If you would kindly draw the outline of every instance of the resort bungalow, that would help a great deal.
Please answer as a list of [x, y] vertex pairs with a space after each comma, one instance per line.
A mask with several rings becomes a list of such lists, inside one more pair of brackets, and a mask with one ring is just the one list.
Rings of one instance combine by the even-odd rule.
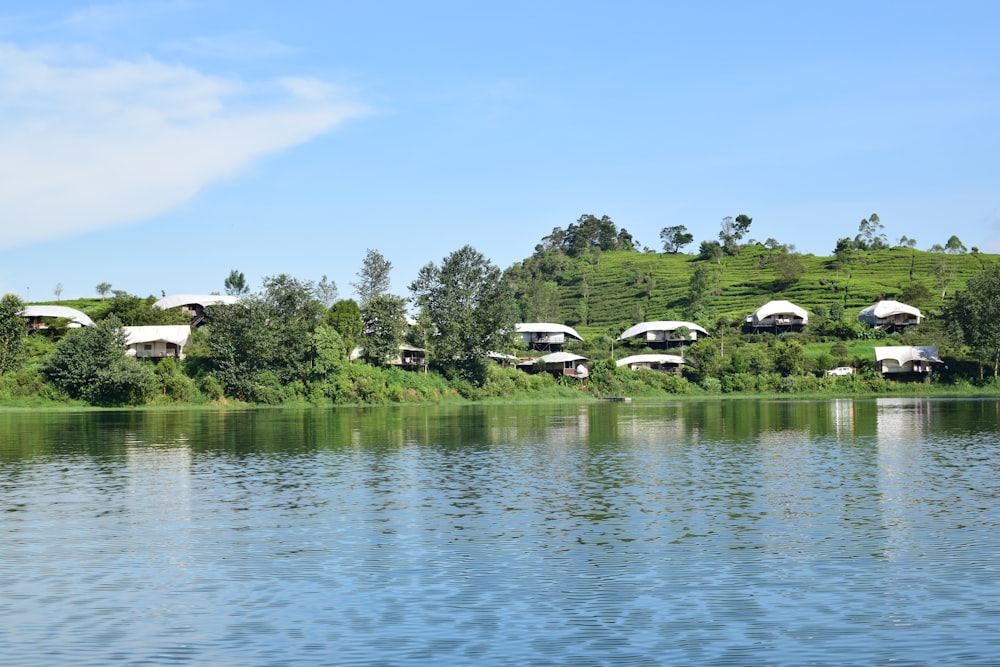
[[89, 316], [76, 309], [63, 306], [41, 305], [31, 305], [25, 307], [18, 315], [28, 319], [27, 325], [29, 332], [50, 328], [50, 324], [44, 320], [48, 319], [63, 319], [68, 321], [68, 328], [79, 328], [85, 326], [92, 326], [94, 323]]
[[422, 368], [426, 370], [427, 361], [426, 356], [426, 350], [418, 347], [402, 344], [400, 348], [399, 356], [391, 362], [393, 366], [397, 366], [405, 370], [417, 370]]
[[[388, 364], [407, 370], [417, 370], [422, 368], [426, 370], [427, 362], [426, 349], [417, 347], [406, 344], [401, 344], [397, 356], [386, 360]], [[352, 361], [365, 358], [365, 350], [364, 346], [355, 346], [351, 351], [349, 357]]]
[[808, 322], [808, 313], [800, 307], [786, 300], [774, 300], [763, 305], [745, 319], [744, 328], [747, 332], [758, 333], [764, 331], [777, 333], [802, 330]]
[[566, 343], [567, 336], [582, 341], [582, 337], [571, 327], [565, 325], [553, 323], [516, 323], [515, 329], [532, 349], [543, 350], [557, 349]]
[[642, 354], [625, 357], [616, 361], [617, 367], [627, 367], [633, 370], [644, 368], [651, 370], [658, 371], [670, 374], [680, 374], [682, 365], [691, 365], [689, 361], [682, 357], [677, 355], [661, 354]]
[[127, 347], [126, 354], [133, 357], [158, 359], [163, 358], [184, 358], [183, 348], [192, 343], [191, 325], [159, 325], [157, 326], [128, 326], [124, 327], [127, 339]]
[[563, 376], [582, 378], [589, 376], [589, 370], [587, 365], [588, 359], [581, 356], [565, 352], [554, 352], [534, 359], [529, 359], [518, 364], [518, 368], [531, 374], [546, 372], [558, 377]]
[[223, 295], [179, 294], [165, 297], [155, 302], [152, 307], [162, 310], [166, 310], [179, 307], [183, 313], [188, 314], [192, 317], [192, 326], [199, 326], [205, 318], [205, 308], [210, 305], [231, 304], [238, 302], [238, 297]]
[[911, 377], [928, 377], [932, 371], [932, 364], [939, 364], [944, 362], [938, 357], [938, 346], [888, 346], [874, 348], [876, 367], [885, 377], [894, 376], [904, 378]]
[[923, 316], [917, 308], [892, 300], [883, 300], [860, 311], [858, 319], [862, 322], [874, 328], [880, 328], [890, 332], [895, 331], [919, 324]]
[[700, 337], [706, 337], [710, 335], [705, 329], [694, 323], [686, 321], [654, 321], [637, 324], [627, 329], [619, 336], [618, 340], [636, 339], [644, 342], [648, 346], [654, 348], [664, 348], [696, 341]]

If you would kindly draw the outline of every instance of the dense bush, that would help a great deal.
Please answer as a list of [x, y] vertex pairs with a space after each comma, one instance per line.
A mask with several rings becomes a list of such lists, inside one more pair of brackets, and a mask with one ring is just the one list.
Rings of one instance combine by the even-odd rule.
[[95, 405], [136, 405], [144, 403], [155, 392], [158, 383], [151, 366], [123, 354], [126, 344], [125, 333], [117, 318], [112, 316], [92, 326], [71, 331], [57, 346], [55, 350], [42, 367], [42, 373], [54, 384], [72, 398], [81, 399]]

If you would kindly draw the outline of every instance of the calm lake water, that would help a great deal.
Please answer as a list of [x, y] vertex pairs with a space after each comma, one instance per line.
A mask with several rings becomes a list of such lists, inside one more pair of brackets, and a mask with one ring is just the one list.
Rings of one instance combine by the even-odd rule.
[[800, 402], [724, 401], [677, 404], [613, 404], [180, 412], [0, 412], [0, 661], [4, 666], [95, 665], [1000, 665], [1000, 400], [871, 399]]

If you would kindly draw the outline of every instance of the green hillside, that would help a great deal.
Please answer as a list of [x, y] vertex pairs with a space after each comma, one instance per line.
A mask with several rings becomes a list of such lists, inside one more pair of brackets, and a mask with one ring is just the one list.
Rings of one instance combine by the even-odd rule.
[[[616, 251], [588, 253], [574, 258], [562, 256], [559, 262], [538, 262], [532, 257], [516, 267], [521, 280], [550, 280], [558, 286], [558, 311], [553, 318], [591, 334], [646, 320], [681, 319], [708, 325], [722, 317], [735, 323], [771, 299], [787, 299], [811, 312], [828, 311], [835, 304], [841, 304], [848, 315], [881, 299], [897, 299], [909, 285], [911, 298], [906, 301], [932, 317], [941, 311], [946, 297], [964, 288], [967, 278], [989, 264], [1000, 261], [1000, 256], [977, 253], [955, 254], [933, 253], [907, 248], [855, 251], [849, 261], [840, 263], [833, 257], [798, 255], [803, 271], [798, 280], [783, 282], [774, 261], [778, 253], [757, 245], [745, 246], [735, 256], [723, 256], [719, 261], [700, 259], [694, 255]], [[709, 268], [709, 292], [698, 307], [692, 308], [690, 301], [690, 280], [699, 264]], [[554, 265], [555, 270], [544, 271], [544, 264]]]

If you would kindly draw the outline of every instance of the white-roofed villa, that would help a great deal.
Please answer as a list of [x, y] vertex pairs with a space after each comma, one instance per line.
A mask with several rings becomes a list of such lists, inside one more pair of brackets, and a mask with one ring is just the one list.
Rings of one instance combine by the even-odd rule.
[[205, 320], [205, 310], [207, 306], [224, 304], [229, 305], [238, 302], [238, 298], [233, 296], [213, 294], [208, 295], [194, 294], [178, 294], [164, 297], [153, 304], [153, 309], [166, 310], [180, 307], [182, 312], [192, 316], [192, 326], [198, 326]]
[[46, 329], [51, 325], [44, 320], [64, 319], [68, 321], [68, 328], [77, 328], [85, 326], [92, 326], [94, 323], [91, 318], [84, 313], [71, 307], [52, 305], [28, 305], [18, 314], [28, 319], [28, 331], [36, 331]]
[[786, 300], [774, 300], [768, 302], [746, 317], [744, 324], [744, 329], [752, 333], [769, 332], [778, 333], [796, 331], [801, 331], [808, 322], [808, 314], [806, 310]]
[[938, 357], [938, 346], [888, 346], [874, 348], [876, 367], [884, 376], [892, 376], [904, 378], [929, 377], [933, 369], [933, 364], [943, 364], [942, 360]]
[[882, 300], [860, 311], [858, 317], [860, 321], [874, 328], [880, 328], [889, 332], [898, 331], [909, 327], [918, 325], [923, 317], [922, 313], [915, 307], [893, 300]]
[[123, 327], [127, 337], [127, 343], [126, 355], [138, 358], [149, 358], [153, 359], [168, 358], [184, 358], [183, 348], [192, 343], [191, 330], [191, 325], [159, 325], [157, 326], [129, 326]]
[[567, 341], [567, 337], [582, 341], [583, 339], [577, 331], [571, 327], [562, 324], [552, 323], [517, 323], [515, 327], [517, 332], [532, 349], [541, 350], [559, 350]]
[[618, 367], [626, 367], [635, 370], [643, 368], [670, 374], [681, 374], [682, 366], [686, 365], [691, 366], [690, 362], [683, 357], [678, 355], [662, 354], [640, 354], [638, 355], [633, 355], [620, 359], [615, 362]]
[[546, 372], [558, 377], [562, 376], [580, 378], [584, 378], [589, 376], [588, 358], [562, 351], [550, 353], [534, 359], [530, 359], [519, 363], [516, 367], [531, 374]]
[[650, 348], [663, 348], [691, 343], [701, 338], [711, 336], [704, 328], [692, 322], [684, 321], [651, 321], [637, 324], [625, 330], [617, 339], [621, 341], [632, 339], [642, 341]]

